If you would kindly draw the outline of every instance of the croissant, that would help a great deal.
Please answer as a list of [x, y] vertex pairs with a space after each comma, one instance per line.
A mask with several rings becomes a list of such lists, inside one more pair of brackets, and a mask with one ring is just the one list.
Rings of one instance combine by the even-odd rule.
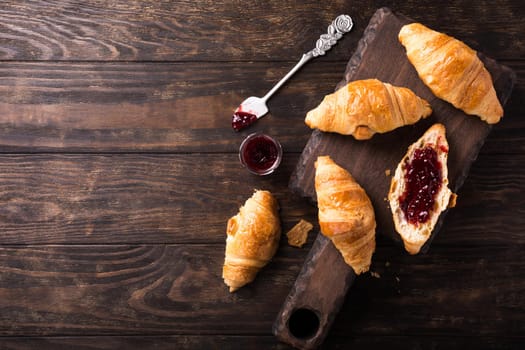
[[365, 191], [346, 170], [339, 166], [328, 156], [319, 156], [315, 164], [316, 169], [315, 176], [315, 188], [317, 196], [319, 225], [322, 233], [330, 239], [341, 253], [346, 263], [353, 269], [356, 274], [360, 274], [369, 270], [373, 253], [375, 249], [375, 232], [376, 224], [374, 211], [370, 200]]
[[229, 219], [227, 225], [227, 235], [222, 278], [228, 287], [231, 293], [254, 280], [259, 270], [269, 262], [276, 252], [281, 234], [281, 227], [278, 213], [279, 207], [277, 201], [269, 191], [256, 190], [240, 209], [238, 214]]
[[449, 148], [445, 133], [445, 127], [441, 124], [435, 124], [425, 132], [423, 136], [408, 148], [407, 153], [400, 162], [392, 179], [388, 197], [396, 230], [400, 235], [404, 243], [405, 249], [411, 254], [417, 254], [430, 236], [441, 213], [447, 208], [455, 205], [456, 196], [448, 187], [448, 175], [447, 160]]
[[384, 133], [405, 125], [412, 124], [430, 115], [432, 111], [428, 102], [418, 96], [408, 88], [393, 86], [375, 79], [352, 81], [335, 92], [326, 96], [319, 106], [307, 113], [305, 122], [311, 129], [316, 128], [322, 131], [333, 132], [345, 135], [353, 135], [355, 139], [360, 140], [370, 139], [376, 133]]
[[486, 69], [474, 50], [462, 42], [445, 34], [434, 31], [417, 22], [402, 27], [398, 35], [400, 42], [406, 49], [408, 59], [415, 68], [420, 78], [436, 96], [450, 103], [468, 114], [475, 115], [490, 124], [498, 123], [503, 115], [503, 109], [497, 97], [490, 74]]

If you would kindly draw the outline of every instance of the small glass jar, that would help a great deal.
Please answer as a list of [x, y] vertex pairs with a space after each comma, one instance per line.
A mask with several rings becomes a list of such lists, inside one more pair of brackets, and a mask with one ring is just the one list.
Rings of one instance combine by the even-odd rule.
[[245, 138], [241, 144], [239, 150], [239, 156], [241, 164], [245, 167], [252, 173], [258, 175], [267, 175], [273, 173], [281, 163], [282, 157], [282, 148], [279, 142], [273, 138], [263, 133], [252, 133]]

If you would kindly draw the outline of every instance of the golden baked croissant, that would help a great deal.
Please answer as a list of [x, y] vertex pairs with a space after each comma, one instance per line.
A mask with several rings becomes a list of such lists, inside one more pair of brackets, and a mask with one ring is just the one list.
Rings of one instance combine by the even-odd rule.
[[420, 78], [436, 96], [450, 103], [468, 114], [476, 115], [489, 124], [497, 123], [503, 115], [503, 109], [497, 97], [490, 74], [486, 69], [474, 50], [462, 42], [445, 34], [434, 31], [417, 22], [402, 27], [398, 36], [401, 43], [406, 49], [408, 59], [416, 69]]
[[341, 253], [346, 263], [351, 266], [356, 274], [360, 274], [369, 270], [373, 253], [375, 249], [375, 232], [376, 224], [374, 211], [370, 200], [364, 190], [347, 171], [338, 165], [328, 156], [319, 156], [315, 164], [316, 169], [315, 178], [315, 188], [317, 196], [319, 225], [322, 233], [333, 241], [335, 246]]
[[396, 230], [400, 235], [404, 243], [405, 249], [411, 254], [417, 254], [430, 236], [441, 213], [448, 207], [454, 207], [456, 196], [448, 187], [448, 174], [447, 161], [449, 146], [446, 138], [444, 124], [435, 124], [426, 131], [424, 135], [409, 147], [407, 153], [400, 162], [392, 179], [388, 197]]
[[269, 262], [276, 252], [281, 234], [281, 229], [278, 211], [279, 207], [277, 201], [269, 191], [256, 190], [240, 209], [238, 214], [229, 219], [227, 225], [227, 234], [224, 265], [222, 276], [226, 285], [230, 287], [231, 293], [254, 280], [259, 270]]
[[311, 129], [316, 128], [322, 131], [333, 132], [345, 135], [353, 135], [355, 139], [360, 140], [370, 139], [374, 133], [384, 133], [405, 125], [412, 124], [430, 115], [432, 111], [428, 102], [418, 96], [408, 88], [393, 86], [375, 79], [352, 81], [335, 92], [326, 96], [319, 106], [307, 113], [305, 122]]

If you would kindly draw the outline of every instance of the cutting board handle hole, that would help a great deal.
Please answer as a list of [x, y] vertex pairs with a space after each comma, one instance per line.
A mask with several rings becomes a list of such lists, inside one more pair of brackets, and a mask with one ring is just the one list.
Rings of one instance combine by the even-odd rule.
[[306, 308], [300, 308], [293, 311], [288, 321], [288, 327], [290, 334], [299, 339], [305, 339], [313, 337], [318, 331], [320, 326], [320, 321], [319, 317], [316, 312], [310, 309]]

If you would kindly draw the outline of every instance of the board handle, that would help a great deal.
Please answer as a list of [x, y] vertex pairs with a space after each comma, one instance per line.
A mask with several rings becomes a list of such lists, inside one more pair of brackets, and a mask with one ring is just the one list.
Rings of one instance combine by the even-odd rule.
[[273, 325], [273, 334], [281, 341], [300, 349], [314, 349], [320, 346], [326, 337], [333, 322], [344, 301], [347, 291], [353, 283], [356, 276], [352, 268], [345, 263], [341, 255], [329, 239], [319, 233], [313, 246], [306, 259], [304, 264]]

